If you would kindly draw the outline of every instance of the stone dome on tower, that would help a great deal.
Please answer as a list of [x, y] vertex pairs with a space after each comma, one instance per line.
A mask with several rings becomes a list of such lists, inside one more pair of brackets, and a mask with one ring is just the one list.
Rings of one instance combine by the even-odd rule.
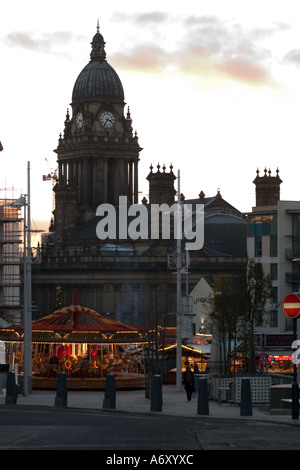
[[97, 33], [93, 36], [91, 44], [90, 61], [82, 70], [74, 83], [71, 106], [72, 114], [67, 110], [63, 134], [59, 135], [58, 145], [56, 149], [58, 166], [58, 180], [53, 189], [55, 196], [55, 205], [53, 229], [58, 240], [65, 240], [95, 218], [96, 211], [99, 205], [107, 203], [118, 206], [120, 196], [125, 196], [131, 205], [138, 202], [138, 174], [139, 154], [142, 149], [139, 144], [137, 133], [133, 133], [131, 114], [128, 107], [127, 115], [124, 111], [125, 104], [123, 86], [117, 73], [106, 61], [105, 42], [97, 24]]
[[90, 61], [83, 69], [78, 76], [73, 89], [72, 98], [73, 103], [92, 100], [93, 101], [97, 100], [124, 101], [124, 93], [121, 81], [118, 75], [111, 65], [106, 61], [105, 42], [99, 31], [99, 23], [95, 34], [91, 43], [92, 49], [90, 56]]

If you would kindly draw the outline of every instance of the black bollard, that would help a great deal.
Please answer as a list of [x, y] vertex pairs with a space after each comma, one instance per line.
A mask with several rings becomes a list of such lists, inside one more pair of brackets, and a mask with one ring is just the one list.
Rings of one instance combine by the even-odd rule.
[[240, 415], [243, 416], [252, 416], [252, 406], [251, 393], [250, 378], [242, 378], [241, 387], [241, 394], [240, 411]]
[[151, 392], [151, 411], [162, 411], [162, 380], [160, 375], [154, 375], [153, 378]]
[[115, 409], [116, 405], [116, 395], [115, 378], [114, 374], [108, 374], [106, 377], [105, 396], [104, 394], [103, 404], [103, 408]]
[[198, 381], [198, 395], [197, 410], [197, 414], [208, 415], [209, 415], [209, 406], [208, 395], [207, 378], [205, 377], [201, 377]]
[[13, 405], [17, 404], [17, 386], [15, 380], [15, 373], [11, 371], [9, 371], [7, 375], [6, 395], [5, 400], [5, 404], [9, 405], [13, 404]]
[[55, 406], [67, 406], [67, 377], [65, 372], [61, 372], [58, 374], [57, 389], [55, 401]]

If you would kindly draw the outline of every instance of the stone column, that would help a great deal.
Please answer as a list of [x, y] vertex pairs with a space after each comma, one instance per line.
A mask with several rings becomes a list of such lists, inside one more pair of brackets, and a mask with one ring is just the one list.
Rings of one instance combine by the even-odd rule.
[[129, 166], [129, 183], [128, 198], [131, 204], [133, 201], [132, 202], [133, 194], [133, 165], [132, 161], [130, 161]]
[[133, 191], [134, 197], [134, 201], [133, 201], [136, 205], [138, 202], [138, 163], [137, 159], [134, 163], [134, 193]]
[[125, 178], [124, 180], [125, 165], [124, 161], [121, 157], [118, 161], [118, 170], [119, 168], [118, 175], [118, 180], [117, 184], [118, 192], [118, 196], [122, 196], [127, 194], [125, 188]]
[[101, 202], [107, 202], [108, 198], [108, 162], [106, 157], [103, 162], [103, 201]]
[[68, 163], [68, 184], [73, 184], [73, 164], [70, 160]]
[[82, 175], [82, 161], [81, 158], [78, 162], [78, 203], [81, 204], [82, 204], [83, 200], [82, 189], [82, 184], [83, 180]]
[[78, 188], [78, 162], [77, 160], [73, 162], [73, 184], [77, 186]]
[[88, 162], [86, 158], [84, 158], [82, 164], [82, 203], [87, 206], [88, 200]]
[[58, 164], [58, 168], [59, 182], [60, 184], [63, 180], [63, 175], [62, 162], [60, 162]]
[[129, 163], [126, 159], [125, 161], [124, 170], [124, 194], [128, 196], [129, 192], [128, 185], [129, 187]]

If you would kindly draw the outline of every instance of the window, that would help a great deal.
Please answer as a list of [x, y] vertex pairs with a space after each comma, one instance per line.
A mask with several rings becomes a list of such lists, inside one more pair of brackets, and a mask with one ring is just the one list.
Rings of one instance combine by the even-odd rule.
[[273, 215], [251, 215], [249, 218], [249, 231], [248, 229], [249, 236], [264, 235], [277, 235], [277, 215], [275, 214]]
[[250, 237], [255, 236], [255, 232], [256, 224], [254, 223], [249, 223], [248, 230], [248, 234]]
[[300, 218], [299, 214], [293, 214], [292, 234], [293, 234], [292, 241], [292, 247], [293, 253], [294, 253], [298, 254], [300, 251]]
[[270, 298], [271, 303], [276, 304], [274, 303], [278, 303], [278, 287], [273, 286], [271, 289], [271, 300]]
[[271, 230], [270, 231], [271, 235], [273, 235], [277, 237], [277, 214], [274, 214], [271, 218], [271, 228], [270, 226]]
[[288, 331], [292, 331], [293, 329], [293, 319], [287, 318], [286, 319], [285, 326], [285, 330]]
[[250, 237], [255, 237], [255, 257], [259, 257], [262, 256], [262, 236], [270, 236], [270, 256], [274, 257], [278, 256], [277, 239], [277, 214], [267, 215], [256, 215], [252, 214], [249, 216], [248, 235]]
[[249, 225], [249, 236], [261, 236], [262, 234], [262, 224], [257, 222], [251, 222]]
[[256, 327], [260, 327], [263, 326], [263, 317], [262, 312], [263, 311], [259, 310], [255, 312], [255, 325]]
[[277, 244], [277, 235], [271, 235], [270, 238], [270, 256], [272, 257], [276, 257], [278, 255]]
[[278, 267], [277, 263], [271, 263], [270, 266], [270, 276], [272, 281], [278, 280]]
[[276, 309], [274, 309], [270, 311], [270, 327], [274, 327], [274, 328], [278, 327], [278, 310]]
[[262, 237], [260, 236], [255, 236], [255, 247], [254, 256], [257, 257], [261, 257], [262, 255]]
[[262, 222], [262, 235], [270, 235], [271, 231], [271, 226], [270, 222]]

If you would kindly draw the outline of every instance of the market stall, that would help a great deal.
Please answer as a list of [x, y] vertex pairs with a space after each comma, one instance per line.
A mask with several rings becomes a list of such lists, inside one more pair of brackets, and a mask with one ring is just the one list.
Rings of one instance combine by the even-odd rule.
[[[192, 370], [196, 373], [205, 373], [207, 368], [207, 361], [210, 355], [210, 344], [192, 344], [186, 345], [182, 344], [182, 352], [181, 356], [182, 366], [182, 373], [184, 371], [188, 362]], [[170, 367], [166, 374], [168, 383], [176, 383], [176, 357], [177, 343], [158, 350], [160, 354], [164, 354], [165, 360], [168, 364], [173, 365], [173, 368]]]
[[[145, 386], [144, 367], [142, 353], [145, 344], [149, 339], [146, 331], [141, 328], [126, 325], [98, 314], [93, 310], [77, 305], [70, 305], [32, 323], [32, 356], [33, 388], [39, 389], [43, 388], [47, 389], [56, 388], [58, 373], [62, 371], [67, 372], [68, 389], [103, 389], [105, 385], [105, 378], [108, 373], [114, 373], [116, 380], [116, 388], [141, 388]], [[23, 341], [24, 331], [23, 325], [15, 325], [0, 329], [0, 338], [6, 345], [6, 363], [18, 364], [18, 370], [22, 375], [24, 345]]]

